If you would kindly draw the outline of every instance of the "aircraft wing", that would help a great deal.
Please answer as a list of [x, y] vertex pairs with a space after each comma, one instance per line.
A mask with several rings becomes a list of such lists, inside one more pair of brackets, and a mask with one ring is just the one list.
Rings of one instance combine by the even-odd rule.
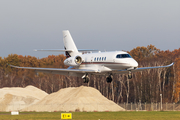
[[141, 71], [149, 69], [162, 68], [170, 67], [171, 66], [175, 64], [173, 63], [170, 64], [165, 66], [158, 66], [150, 67], [146, 67], [138, 68], [132, 71]]
[[81, 75], [85, 73], [95, 73], [96, 71], [95, 70], [81, 69], [69, 69], [55, 68], [45, 68], [31, 67], [21, 67], [17, 66], [9, 65], [11, 67], [23, 69], [28, 69], [35, 70], [35, 72], [51, 73], [55, 74], [68, 75], [74, 76]]
[[[16, 68], [24, 69], [28, 69], [35, 70], [35, 72], [51, 73], [54, 74], [66, 75], [75, 76], [81, 76], [86, 73], [90, 73], [95, 74], [99, 71], [87, 69], [71, 69], [71, 67], [67, 68], [68, 69], [56, 68], [46, 68], [30, 67], [22, 67], [10, 65], [9, 66]], [[130, 70], [132, 71], [130, 72], [136, 72], [145, 70], [150, 69], [160, 68], [164, 68], [172, 66], [175, 63], [172, 63], [166, 66], [160, 66], [148, 67], [144, 67]], [[117, 71], [112, 71], [112, 73], [117, 73], [122, 74], [129, 73], [129, 71], [127, 70], [115, 70]]]
[[[161, 66], [147, 67], [143, 67], [135, 69], [132, 69], [131, 72], [135, 72], [142, 71], [150, 69], [163, 68], [169, 67], [175, 64], [173, 63], [170, 64], [165, 66]], [[120, 70], [112, 72], [115, 73], [121, 73], [122, 74], [129, 73], [129, 71], [127, 70]]]

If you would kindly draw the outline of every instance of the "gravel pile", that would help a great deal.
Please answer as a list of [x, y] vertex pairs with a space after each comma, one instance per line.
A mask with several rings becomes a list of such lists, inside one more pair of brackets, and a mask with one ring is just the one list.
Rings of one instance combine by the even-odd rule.
[[47, 94], [47, 93], [33, 86], [28, 86], [24, 88], [18, 87], [9, 87], [1, 88], [0, 91], [0, 111], [17, 111], [27, 107], [38, 102], [38, 101], [42, 99], [49, 94]]
[[71, 87], [62, 89], [57, 92], [53, 93], [48, 95], [38, 102], [22, 110], [25, 111], [50, 111], [48, 112], [57, 111], [124, 111], [124, 109], [112, 101], [103, 96], [97, 89], [90, 87], [83, 86], [79, 87]]

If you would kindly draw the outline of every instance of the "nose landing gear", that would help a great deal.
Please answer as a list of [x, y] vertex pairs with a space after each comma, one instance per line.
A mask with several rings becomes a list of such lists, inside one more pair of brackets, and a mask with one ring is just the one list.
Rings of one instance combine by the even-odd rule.
[[132, 79], [132, 75], [131, 71], [129, 71], [128, 78], [128, 79]]

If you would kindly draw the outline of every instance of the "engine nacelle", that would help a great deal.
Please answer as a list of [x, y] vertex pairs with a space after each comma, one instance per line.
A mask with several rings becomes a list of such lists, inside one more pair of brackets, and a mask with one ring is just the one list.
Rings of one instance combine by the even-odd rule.
[[82, 61], [82, 58], [79, 56], [74, 56], [76, 57], [71, 57], [65, 60], [64, 63], [65, 65], [70, 66], [77, 66], [81, 65]]

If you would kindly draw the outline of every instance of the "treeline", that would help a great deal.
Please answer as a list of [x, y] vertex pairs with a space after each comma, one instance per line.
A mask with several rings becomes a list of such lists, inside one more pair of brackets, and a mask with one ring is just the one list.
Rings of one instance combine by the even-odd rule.
[[148, 103], [153, 102], [160, 102], [160, 94], [162, 94], [163, 102], [178, 102], [180, 97], [180, 48], [173, 51], [163, 51], [159, 49], [152, 45], [145, 47], [138, 47], [128, 52], [134, 59], [138, 61], [140, 67], [157, 66], [161, 66], [169, 64], [173, 62], [176, 63], [172, 67], [166, 68], [147, 70], [140, 72], [133, 73], [133, 79], [128, 79], [126, 74], [117, 74], [113, 76], [113, 83], [106, 83], [106, 76], [90, 76], [90, 81], [88, 84], [83, 82], [82, 78], [66, 76], [56, 74], [38, 73], [38, 76], [33, 70], [21, 69], [17, 69], [9, 67], [7, 63], [18, 66], [35, 67], [61, 68], [68, 68], [62, 63], [66, 59], [64, 55], [56, 55], [58, 56], [51, 55], [46, 58], [38, 59], [36, 57], [19, 55], [13, 54], [7, 56], [9, 57], [1, 58], [0, 56], [0, 88], [7, 87], [25, 87], [28, 85], [32, 85], [41, 89], [49, 93], [55, 92], [63, 88], [72, 87], [77, 87], [82, 85], [89, 86], [93, 87], [97, 89], [106, 97], [118, 103], [129, 102], [127, 103], [134, 102], [132, 103], [140, 102], [144, 102]]

